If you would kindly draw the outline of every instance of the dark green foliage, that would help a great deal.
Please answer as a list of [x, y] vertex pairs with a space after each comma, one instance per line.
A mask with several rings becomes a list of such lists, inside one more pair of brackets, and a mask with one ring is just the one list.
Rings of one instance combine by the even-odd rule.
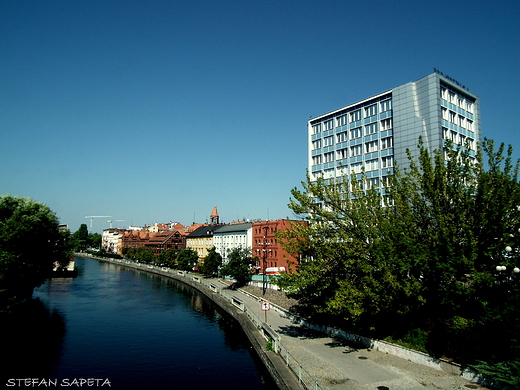
[[221, 268], [221, 275], [228, 276], [236, 280], [238, 285], [245, 285], [252, 277], [252, 267], [258, 263], [258, 259], [252, 257], [251, 250], [248, 248], [234, 248], [228, 255], [226, 264]]
[[66, 232], [61, 232], [58, 228], [59, 221], [54, 213], [45, 205], [28, 198], [3, 195], [0, 199], [0, 289], [6, 289], [12, 291], [31, 291], [36, 286], [40, 285], [49, 274], [53, 267], [54, 261], [66, 265], [70, 259], [69, 237]]
[[208, 255], [204, 259], [202, 268], [202, 272], [206, 277], [210, 277], [218, 274], [219, 269], [222, 265], [222, 256], [217, 252], [215, 247], [213, 247], [208, 251]]
[[174, 249], [168, 249], [170, 250], [165, 250], [159, 253], [158, 257], [156, 261], [159, 264], [163, 264], [169, 267], [175, 267], [177, 263], [177, 258], [179, 254], [179, 251]]
[[198, 256], [197, 252], [190, 248], [184, 248], [186, 249], [182, 249], [178, 256], [177, 260], [177, 264], [180, 270], [191, 271], [196, 265], [198, 260]]
[[[309, 226], [296, 225], [278, 235], [288, 250], [304, 254], [296, 272], [280, 276], [277, 283], [312, 313], [327, 314], [348, 329], [383, 338], [401, 339], [410, 344], [420, 344], [436, 357], [447, 356], [464, 365], [482, 360], [495, 367], [513, 361], [519, 357], [520, 308], [519, 274], [513, 272], [513, 267], [520, 267], [520, 186], [518, 182], [518, 165], [512, 164], [512, 149], [501, 146], [495, 152], [493, 141], [485, 140], [474, 157], [465, 148], [447, 144], [445, 149], [430, 154], [420, 141], [418, 159], [410, 158], [410, 168], [403, 172], [396, 168], [390, 187], [368, 189], [366, 176], [359, 174], [340, 180], [320, 180], [303, 182], [303, 190], [294, 189], [289, 207], [296, 213], [308, 219]], [[496, 271], [498, 265], [506, 267], [506, 271]], [[508, 254], [504, 249], [508, 246], [513, 248]]]

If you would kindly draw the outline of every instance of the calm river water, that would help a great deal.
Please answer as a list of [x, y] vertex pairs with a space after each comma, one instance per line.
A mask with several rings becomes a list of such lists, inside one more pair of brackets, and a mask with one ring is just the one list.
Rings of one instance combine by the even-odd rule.
[[110, 264], [76, 257], [79, 274], [76, 279], [51, 279], [35, 290], [32, 301], [15, 307], [10, 314], [3, 313], [0, 330], [5, 341], [2, 355], [9, 361], [1, 368], [4, 386], [50, 388], [54, 387], [132, 389], [277, 389], [259, 360], [239, 325], [217, 306], [203, 295], [179, 282]]

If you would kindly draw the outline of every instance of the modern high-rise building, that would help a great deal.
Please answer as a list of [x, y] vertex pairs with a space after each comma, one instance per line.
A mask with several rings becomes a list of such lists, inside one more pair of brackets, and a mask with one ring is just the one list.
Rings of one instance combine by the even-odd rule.
[[448, 139], [455, 144], [466, 146], [474, 155], [480, 138], [480, 110], [478, 97], [457, 81], [435, 69], [433, 73], [415, 81], [407, 83], [382, 93], [312, 119], [308, 120], [308, 170], [312, 181], [321, 176], [326, 179], [361, 173], [364, 168], [369, 186], [384, 186], [388, 176], [393, 173], [396, 160], [401, 169], [408, 167], [407, 148], [416, 156], [419, 137], [421, 136], [426, 147], [431, 151], [442, 148]]

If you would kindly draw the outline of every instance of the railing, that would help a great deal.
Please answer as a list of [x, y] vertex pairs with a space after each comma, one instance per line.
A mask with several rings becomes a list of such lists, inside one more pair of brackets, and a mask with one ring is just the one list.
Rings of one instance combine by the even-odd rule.
[[272, 347], [273, 351], [283, 358], [284, 362], [296, 376], [301, 387], [308, 390], [323, 390], [323, 387], [303, 367], [298, 361], [283, 344], [279, 335], [277, 334], [263, 321], [239, 299], [201, 277], [192, 275], [186, 272], [162, 267], [153, 266], [124, 259], [107, 259], [103, 258], [103, 260], [118, 263], [123, 263], [136, 267], [155, 271], [160, 274], [172, 275], [177, 277], [182, 276], [204, 286], [211, 291], [220, 295], [229, 302], [244, 312], [252, 323], [261, 331], [264, 337], [272, 342]]

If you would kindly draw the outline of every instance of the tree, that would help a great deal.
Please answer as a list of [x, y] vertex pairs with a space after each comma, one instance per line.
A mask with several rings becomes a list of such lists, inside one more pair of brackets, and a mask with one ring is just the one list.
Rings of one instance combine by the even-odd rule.
[[88, 247], [97, 249], [101, 247], [102, 236], [98, 233], [89, 233], [87, 239], [87, 243]]
[[243, 248], [235, 247], [228, 255], [228, 260], [221, 270], [221, 274], [228, 276], [236, 280], [239, 286], [244, 285], [252, 279], [252, 267], [258, 263], [258, 258], [252, 256], [251, 248]]
[[[515, 340], [520, 328], [517, 320], [520, 315], [518, 278], [512, 271], [520, 260], [520, 209], [520, 186], [518, 182], [518, 164], [512, 164], [512, 147], [506, 151], [503, 144], [495, 152], [493, 142], [485, 139], [475, 156], [465, 148], [449, 144], [431, 154], [419, 140], [419, 155], [416, 160], [409, 154], [410, 168], [402, 171], [397, 167], [388, 188], [371, 188], [364, 174], [355, 174], [342, 180], [320, 180], [303, 182], [303, 190], [293, 189], [290, 207], [294, 212], [308, 218], [310, 225], [294, 227], [280, 234], [288, 248], [299, 246], [310, 255], [302, 258], [296, 272], [281, 276], [276, 282], [308, 308], [342, 319], [346, 327], [379, 336], [404, 336], [418, 328], [428, 337], [427, 349], [435, 356], [447, 355], [464, 364], [480, 360], [498, 362], [518, 357], [519, 343]], [[505, 267], [510, 273], [501, 275], [496, 269], [497, 264]], [[513, 248], [509, 256], [504, 256], [506, 245]]]
[[83, 251], [87, 249], [88, 243], [89, 234], [88, 229], [86, 224], [81, 224], [77, 231], [72, 235], [72, 237], [75, 249], [78, 250]]
[[0, 288], [13, 292], [29, 293], [35, 287], [41, 284], [49, 275], [56, 261], [63, 265], [68, 264], [71, 253], [67, 234], [60, 232], [58, 227], [59, 221], [55, 214], [48, 206], [25, 197], [18, 197], [10, 195], [2, 195], [0, 199]]
[[208, 252], [208, 253], [204, 260], [202, 267], [202, 272], [206, 277], [210, 277], [217, 274], [219, 269], [222, 265], [222, 256], [217, 252], [215, 247], [212, 247]]
[[185, 248], [183, 249], [182, 249], [178, 256], [177, 261], [178, 266], [182, 270], [188, 271], [193, 270], [193, 269], [196, 265], [198, 260], [198, 253], [190, 248]]
[[176, 264], [176, 260], [179, 254], [179, 251], [175, 249], [169, 249], [163, 251], [159, 253], [159, 255], [157, 259], [157, 263], [162, 264], [164, 264], [169, 267], [174, 267]]

